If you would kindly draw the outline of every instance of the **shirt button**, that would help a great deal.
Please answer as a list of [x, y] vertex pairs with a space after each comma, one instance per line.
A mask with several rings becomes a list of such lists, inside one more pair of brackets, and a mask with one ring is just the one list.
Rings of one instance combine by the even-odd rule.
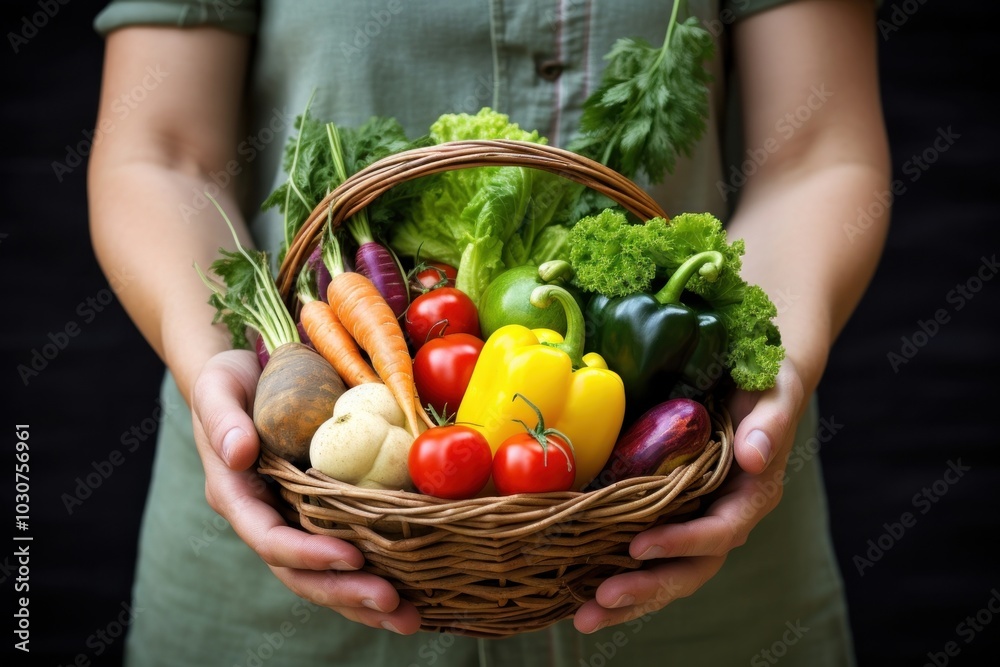
[[557, 80], [565, 68], [564, 64], [556, 60], [545, 60], [538, 62], [536, 68], [536, 72], [538, 76], [547, 81], [553, 81]]

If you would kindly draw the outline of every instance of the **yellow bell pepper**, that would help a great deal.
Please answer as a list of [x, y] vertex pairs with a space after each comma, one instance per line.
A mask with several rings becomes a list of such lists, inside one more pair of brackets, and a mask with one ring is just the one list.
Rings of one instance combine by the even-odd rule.
[[573, 297], [564, 289], [551, 284], [535, 288], [530, 301], [538, 307], [550, 307], [556, 302], [566, 310], [567, 330], [565, 340], [557, 332], [545, 329], [530, 330], [522, 325], [507, 325], [496, 330], [484, 344], [456, 417], [456, 422], [470, 426], [484, 434], [494, 453], [506, 439], [525, 430], [519, 420], [531, 427], [538, 421], [528, 402], [513, 400], [520, 393], [539, 409], [547, 427], [565, 433], [572, 445], [576, 469], [575, 490], [581, 490], [599, 473], [610, 456], [624, 420], [625, 398], [623, 382], [596, 353], [582, 355], [584, 336], [583, 315]]

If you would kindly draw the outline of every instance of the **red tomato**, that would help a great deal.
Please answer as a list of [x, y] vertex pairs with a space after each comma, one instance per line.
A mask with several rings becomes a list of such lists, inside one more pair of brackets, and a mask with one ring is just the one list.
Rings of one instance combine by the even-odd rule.
[[419, 266], [426, 267], [417, 271], [412, 281], [415, 291], [420, 292], [425, 290], [429, 290], [441, 287], [454, 287], [457, 274], [457, 270], [453, 267], [447, 264], [440, 262], [424, 262]]
[[484, 488], [490, 477], [492, 454], [490, 446], [483, 435], [474, 429], [463, 425], [446, 425], [430, 428], [420, 434], [411, 445], [408, 458], [408, 469], [413, 483], [421, 493], [447, 499], [464, 499], [473, 497]]
[[552, 434], [545, 435], [547, 444], [545, 451], [533, 434], [526, 432], [509, 437], [501, 444], [494, 456], [492, 471], [493, 482], [500, 496], [521, 493], [539, 493], [570, 490], [574, 483], [576, 474], [574, 457], [569, 446], [562, 437]]
[[404, 324], [413, 347], [417, 350], [430, 339], [453, 333], [466, 333], [477, 337], [481, 336], [477, 309], [470, 297], [463, 292], [453, 287], [441, 287], [421, 294], [412, 301], [404, 314]]
[[454, 333], [430, 340], [418, 350], [415, 356], [413, 370], [416, 387], [422, 406], [429, 404], [440, 414], [456, 413], [469, 383], [474, 368], [484, 344], [482, 340], [470, 334]]

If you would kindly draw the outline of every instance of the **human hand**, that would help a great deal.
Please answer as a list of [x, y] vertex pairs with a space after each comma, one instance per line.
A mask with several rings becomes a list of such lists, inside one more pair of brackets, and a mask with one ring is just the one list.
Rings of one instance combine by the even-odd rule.
[[[779, 373], [775, 387], [765, 392], [737, 392], [730, 402], [729, 409], [735, 426], [734, 453], [737, 465], [703, 516], [686, 522], [661, 526], [639, 533], [630, 544], [630, 556], [650, 563], [642, 568], [609, 578], [598, 587], [595, 598], [586, 602], [575, 615], [574, 625], [581, 632], [592, 633], [610, 625], [623, 623], [660, 609], [674, 600], [692, 595], [721, 569], [730, 551], [744, 544], [752, 529], [777, 506], [782, 494], [782, 480], [798, 422], [807, 407], [808, 398], [802, 378], [791, 360], [786, 359]], [[760, 494], [761, 484], [774, 480], [773, 493]]]
[[198, 376], [192, 392], [192, 409], [195, 440], [206, 473], [206, 497], [210, 506], [231, 524], [236, 533], [264, 560], [278, 579], [299, 597], [330, 608], [351, 620], [374, 627], [411, 635], [420, 628], [419, 614], [411, 603], [401, 600], [395, 588], [382, 578], [357, 570], [365, 563], [362, 553], [350, 543], [330, 537], [312, 534], [288, 525], [276, 508], [279, 500], [254, 470], [259, 454], [259, 440], [250, 414], [261, 369], [254, 353], [247, 351], [226, 351], [212, 357]]

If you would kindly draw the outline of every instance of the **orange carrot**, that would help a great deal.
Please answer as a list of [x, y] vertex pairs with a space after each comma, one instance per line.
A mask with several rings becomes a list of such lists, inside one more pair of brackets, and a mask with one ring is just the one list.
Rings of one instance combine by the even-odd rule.
[[310, 341], [318, 352], [330, 363], [349, 387], [365, 383], [381, 383], [380, 379], [361, 354], [358, 345], [327, 303], [317, 300], [303, 302], [300, 314], [300, 319]]
[[304, 267], [297, 278], [297, 291], [301, 307], [299, 315], [300, 321], [312, 345], [333, 367], [349, 387], [371, 382], [380, 383], [380, 379], [362, 355], [357, 343], [340, 321], [328, 304], [318, 299], [316, 273], [315, 269]]
[[403, 331], [391, 308], [370, 279], [358, 273], [345, 271], [339, 243], [328, 225], [323, 251], [324, 262], [332, 275], [327, 289], [328, 303], [336, 316], [359, 346], [368, 353], [375, 371], [392, 393], [406, 417], [408, 428], [414, 436], [419, 435], [418, 415], [429, 425], [434, 425], [423, 410], [418, 408], [418, 397], [414, 380], [412, 361]]

